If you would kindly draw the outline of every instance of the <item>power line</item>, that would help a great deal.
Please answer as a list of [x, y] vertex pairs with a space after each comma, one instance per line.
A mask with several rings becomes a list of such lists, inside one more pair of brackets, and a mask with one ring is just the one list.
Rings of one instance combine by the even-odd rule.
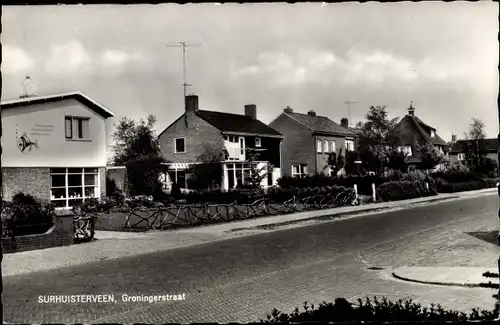
[[357, 101], [352, 101], [346, 100], [342, 102], [340, 102], [347, 105], [348, 106], [349, 114], [349, 125], [351, 122], [351, 104], [360, 103]]
[[182, 41], [180, 42], [171, 42], [166, 45], [168, 47], [173, 47], [182, 48], [183, 62], [183, 79], [184, 97], [186, 97], [187, 93], [187, 87], [193, 85], [188, 84], [186, 78], [186, 57], [185, 59], [186, 53], [186, 48], [188, 47], [200, 45], [201, 42], [190, 42]]

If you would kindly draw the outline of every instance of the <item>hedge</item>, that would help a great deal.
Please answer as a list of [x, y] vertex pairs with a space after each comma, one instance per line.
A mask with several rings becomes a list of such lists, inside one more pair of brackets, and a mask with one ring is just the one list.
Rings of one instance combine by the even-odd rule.
[[441, 179], [436, 180], [438, 192], [443, 193], [453, 193], [457, 192], [470, 191], [484, 189], [494, 187], [496, 186], [496, 180], [494, 184], [490, 181], [486, 180], [471, 181], [465, 182], [455, 182], [451, 183]]
[[338, 298], [332, 303], [323, 302], [317, 307], [304, 303], [302, 312], [297, 307], [295, 311], [289, 314], [273, 309], [267, 319], [260, 321], [266, 323], [288, 323], [311, 322], [323, 323], [344, 322], [400, 322], [433, 321], [460, 321], [495, 320], [498, 316], [498, 309], [488, 310], [473, 309], [469, 314], [462, 312], [444, 309], [441, 305], [432, 304], [428, 307], [424, 307], [420, 304], [414, 302], [410, 299], [403, 300], [401, 299], [395, 302], [389, 301], [386, 297], [379, 300], [376, 296], [373, 300], [366, 298], [366, 300], [358, 299], [358, 304], [352, 304], [344, 298]]
[[287, 176], [280, 178], [277, 182], [280, 187], [285, 189], [290, 188], [311, 188], [329, 186], [342, 186], [352, 188], [357, 185], [358, 194], [363, 195], [372, 195], [372, 184], [375, 184], [376, 187], [383, 183], [390, 181], [390, 179], [386, 177], [375, 176], [371, 175], [367, 176], [362, 176], [332, 177], [320, 174], [300, 178], [296, 178]]
[[419, 181], [392, 181], [381, 184], [377, 189], [377, 197], [383, 201], [394, 201], [410, 199], [430, 196], [437, 195], [435, 188], [429, 184], [429, 189], [425, 186], [425, 182]]

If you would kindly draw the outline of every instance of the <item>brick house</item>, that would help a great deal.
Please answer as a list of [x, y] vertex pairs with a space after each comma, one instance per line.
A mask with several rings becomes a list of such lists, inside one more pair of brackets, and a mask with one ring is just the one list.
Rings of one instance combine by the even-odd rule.
[[281, 177], [281, 160], [280, 153], [283, 136], [278, 132], [257, 119], [257, 110], [256, 105], [245, 105], [243, 114], [235, 114], [204, 110], [200, 110], [198, 106], [199, 98], [195, 95], [187, 95], [185, 99], [185, 112], [159, 135], [159, 142], [162, 155], [168, 162], [168, 170], [165, 180], [168, 188], [174, 181], [182, 188], [188, 188], [187, 180], [190, 175], [190, 168], [198, 162], [198, 157], [208, 150], [226, 153], [222, 163], [223, 173], [220, 187], [224, 190], [234, 188], [239, 184], [244, 183], [245, 176], [250, 170], [248, 163], [249, 152], [257, 152], [259, 156], [257, 164], [259, 169], [269, 163], [273, 166], [268, 172], [262, 184], [265, 187], [276, 184], [276, 180]]
[[451, 148], [450, 155], [450, 161], [457, 162], [455, 161], [466, 162], [466, 158], [472, 159], [476, 156], [477, 148], [479, 149], [480, 156], [487, 157], [492, 159], [497, 160], [497, 158], [499, 147], [498, 140], [495, 138], [490, 138], [488, 139], [482, 139], [477, 141], [475, 140], [458, 140], [454, 142]]
[[411, 103], [408, 109], [408, 114], [403, 117], [395, 127], [396, 133], [399, 139], [399, 149], [406, 153], [408, 156], [408, 160], [409, 165], [417, 165], [421, 162], [419, 154], [417, 150], [418, 145], [432, 144], [438, 151], [444, 155], [445, 159], [449, 159], [449, 146], [437, 133], [437, 129], [425, 123], [415, 115], [415, 109]]
[[268, 125], [283, 134], [284, 138], [282, 148], [282, 172], [284, 176], [295, 176], [300, 177], [304, 175], [311, 175], [317, 173], [323, 173], [330, 174], [330, 169], [327, 165], [329, 153], [334, 152], [339, 152], [341, 148], [343, 152], [354, 150], [356, 134], [348, 128], [348, 120], [343, 118], [340, 125], [324, 116], [318, 116], [314, 111], [310, 111], [306, 114], [294, 112], [292, 108], [288, 107], [278, 117]]
[[2, 188], [3, 198], [9, 200], [19, 192], [32, 195], [40, 199], [49, 200], [57, 207], [66, 208], [90, 198], [99, 198], [105, 195], [106, 177], [106, 120], [115, 114], [80, 92], [72, 92], [46, 96], [28, 97], [1, 102], [1, 110], [3, 126], [2, 147], [2, 171], [3, 179]]

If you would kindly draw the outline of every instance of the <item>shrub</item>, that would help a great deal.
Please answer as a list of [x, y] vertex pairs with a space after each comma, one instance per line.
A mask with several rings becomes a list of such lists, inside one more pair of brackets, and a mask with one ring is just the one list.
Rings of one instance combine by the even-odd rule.
[[433, 178], [441, 178], [450, 183], [456, 182], [460, 182], [475, 181], [479, 180], [479, 176], [474, 173], [465, 165], [459, 162], [449, 163], [445, 164], [443, 168], [439, 171], [432, 173]]
[[314, 305], [309, 306], [306, 301], [303, 306], [304, 310], [301, 313], [297, 307], [294, 312], [289, 314], [273, 309], [270, 315], [267, 316], [267, 320], [261, 320], [261, 322], [270, 323], [284, 323], [317, 322], [325, 323], [340, 322], [381, 322], [422, 321], [455, 321], [478, 320], [494, 320], [498, 315], [498, 310], [493, 311], [474, 309], [468, 314], [461, 312], [450, 310], [446, 310], [440, 305], [431, 304], [429, 307], [423, 307], [421, 304], [415, 303], [410, 299], [404, 300], [400, 299], [395, 302], [389, 301], [386, 297], [379, 300], [376, 296], [373, 300], [366, 298], [366, 300], [358, 299], [358, 304], [352, 304], [344, 298], [338, 298], [332, 303], [322, 302], [316, 309]]
[[392, 181], [381, 184], [377, 189], [377, 194], [379, 198], [383, 201], [393, 201], [410, 199], [428, 196], [437, 195], [436, 191], [431, 187], [427, 189], [424, 182], [418, 181]]
[[497, 161], [491, 158], [487, 157], [482, 157], [479, 159], [479, 163], [475, 163], [477, 164], [473, 167], [474, 172], [475, 172], [480, 175], [493, 178], [494, 177], [498, 176], [498, 165]]
[[405, 175], [404, 173], [398, 170], [390, 170], [387, 175], [387, 179], [390, 181], [398, 181], [402, 180], [402, 179]]
[[478, 190], [486, 188], [487, 186], [486, 182], [482, 181], [455, 182], [452, 183], [444, 181], [443, 182], [439, 184], [437, 190], [441, 193], [453, 193], [458, 192]]
[[39, 233], [47, 231], [54, 222], [54, 208], [51, 203], [39, 200], [30, 195], [25, 194], [20, 192], [13, 196], [12, 202], [3, 202], [2, 219], [7, 220], [9, 225], [12, 229], [14, 235], [25, 235], [35, 233]]
[[153, 195], [161, 184], [159, 179], [161, 167], [161, 165], [165, 160], [161, 157], [153, 155], [149, 155], [147, 156], [142, 156], [130, 161], [126, 164], [129, 189], [129, 193], [132, 195]]
[[122, 205], [124, 201], [125, 197], [124, 193], [123, 192], [117, 185], [115, 180], [109, 177], [106, 177], [106, 195], [109, 200], [109, 201], [113, 201], [113, 204], [118, 205]]

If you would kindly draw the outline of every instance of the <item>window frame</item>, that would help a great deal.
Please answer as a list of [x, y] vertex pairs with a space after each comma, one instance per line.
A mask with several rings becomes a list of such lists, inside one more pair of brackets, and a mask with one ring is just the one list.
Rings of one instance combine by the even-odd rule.
[[336, 142], [335, 140], [331, 140], [330, 143], [330, 149], [331, 151], [329, 152], [336, 152]]
[[255, 147], [259, 147], [258, 148], [262, 147], [261, 137], [260, 139], [260, 137], [256, 137], [255, 140]]
[[[296, 165], [291, 165], [292, 178], [293, 177], [298, 177], [300, 178], [305, 177], [308, 175], [307, 172], [307, 164], [300, 164]], [[295, 167], [298, 167], [298, 171], [297, 174], [294, 170]]]
[[[355, 142], [354, 139], [345, 139], [345, 146], [346, 152], [350, 152], [354, 151]], [[348, 145], [349, 143], [349, 147]]]
[[[64, 206], [56, 207], [56, 209], [73, 209], [69, 202], [79, 202], [77, 201], [85, 202], [85, 200], [94, 199], [100, 199], [101, 191], [101, 175], [98, 167], [73, 167], [69, 168], [61, 167], [53, 167], [49, 169], [50, 181], [50, 202], [56, 204], [59, 202], [64, 202]], [[64, 176], [64, 186], [53, 186], [52, 179], [53, 176]], [[69, 185], [69, 177], [75, 175], [80, 175], [81, 185]], [[95, 183], [91, 185], [87, 185], [85, 181], [87, 175], [93, 175]], [[70, 189], [81, 189], [81, 196], [70, 196]], [[59, 189], [64, 189], [64, 197], [55, 197], [53, 190], [57, 190]], [[94, 195], [90, 196], [86, 196], [86, 189], [93, 188]], [[80, 171], [75, 171], [76, 169], [80, 169]]]
[[[64, 118], [65, 140], [70, 141], [91, 141], [90, 122], [91, 117], [79, 116], [69, 115], [65, 115]], [[84, 121], [88, 123], [86, 125], [87, 129], [87, 133], [85, 137], [84, 127], [85, 129]], [[67, 124], [69, 120], [69, 135], [68, 137], [68, 126]], [[77, 126], [75, 131], [75, 121]]]
[[[186, 138], [184, 137], [180, 137], [178, 138], [174, 138], [174, 152], [175, 154], [182, 153], [186, 153]], [[182, 140], [183, 142], [184, 151], [178, 151], [177, 144], [177, 140]]]
[[323, 153], [323, 141], [321, 140], [317, 140], [316, 143], [317, 149], [317, 153]]

